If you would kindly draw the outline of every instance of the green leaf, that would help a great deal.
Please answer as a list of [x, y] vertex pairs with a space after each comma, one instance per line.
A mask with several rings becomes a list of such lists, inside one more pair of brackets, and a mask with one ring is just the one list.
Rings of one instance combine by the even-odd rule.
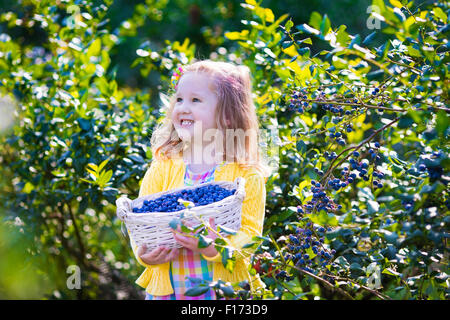
[[294, 24], [291, 19], [290, 20], [286, 22], [285, 27], [286, 31], [289, 32], [294, 25]]
[[170, 228], [171, 228], [175, 230], [179, 227], [177, 226], [181, 226], [181, 220], [179, 218], [176, 218], [172, 219], [169, 223]]
[[379, 80], [383, 78], [384, 74], [384, 70], [380, 69], [375, 71], [374, 71], [367, 74], [366, 76], [369, 81], [375, 80]]
[[[385, 5], [384, 0], [373, 0], [372, 2], [372, 6], [376, 7], [377, 10], [376, 11], [377, 12], [382, 15], [383, 15], [386, 10], [386, 6]], [[376, 10], [372, 10], [374, 11]]]
[[99, 170], [97, 165], [93, 163], [88, 163], [87, 166], [94, 171], [95, 171], [95, 175], [97, 176], [97, 175], [100, 170]]
[[100, 176], [98, 183], [101, 187], [103, 187], [107, 185], [111, 178], [113, 173], [112, 170], [108, 170], [108, 171], [102, 173]]
[[409, 55], [413, 57], [422, 58], [422, 55], [420, 51], [416, 49], [412, 46], [407, 46], [407, 50]]
[[259, 243], [257, 242], [252, 242], [248, 243], [241, 247], [244, 249], [256, 249], [259, 245]]
[[226, 246], [227, 244], [227, 243], [224, 239], [220, 238], [216, 238], [214, 242], [215, 242], [216, 245], [221, 246]]
[[228, 270], [230, 273], [233, 272], [236, 263], [236, 259], [234, 255], [233, 256], [234, 250], [234, 249], [228, 246], [221, 248], [222, 263], [226, 270]]
[[98, 56], [101, 52], [101, 40], [102, 39], [98, 38], [94, 40], [89, 47], [86, 53], [86, 55], [88, 58], [92, 56]]
[[89, 131], [91, 127], [91, 123], [90, 120], [82, 118], [78, 118], [77, 121], [82, 130], [87, 131]]
[[378, 212], [380, 207], [379, 203], [375, 201], [371, 200], [368, 200], [367, 202], [368, 210], [368, 214], [371, 215]]
[[372, 42], [376, 35], [376, 31], [375, 31], [371, 33], [363, 40], [363, 44], [366, 45], [370, 44]]
[[183, 223], [181, 226], [181, 232], [188, 233], [194, 232], [193, 231], [193, 229], [189, 227], [184, 225]]
[[314, 28], [313, 28], [307, 24], [301, 24], [303, 25], [299, 25], [295, 27], [300, 31], [311, 34], [318, 35], [320, 34], [320, 31]]
[[298, 152], [302, 155], [306, 155], [305, 154], [307, 150], [307, 146], [306, 143], [302, 140], [299, 140], [296, 144], [296, 148]]
[[208, 286], [198, 286], [190, 288], [189, 289], [185, 291], [184, 295], [193, 297], [202, 295], [203, 294], [204, 294], [210, 290], [210, 287]]
[[98, 167], [97, 172], [103, 171], [102, 170], [108, 162], [110, 160], [108, 159], [104, 159], [106, 160], [102, 161]]
[[320, 25], [320, 31], [323, 36], [327, 35], [331, 27], [331, 23], [329, 19], [326, 14], [323, 17], [323, 18]]
[[405, 15], [403, 13], [400, 8], [395, 7], [393, 11], [396, 16], [398, 17], [401, 22], [404, 22], [406, 19]]
[[223, 35], [230, 40], [237, 40], [244, 39], [248, 36], [249, 32], [248, 30], [244, 30], [241, 32], [227, 32]]
[[235, 293], [234, 294], [234, 290], [232, 286], [220, 285], [220, 290], [222, 290], [224, 296], [227, 297], [234, 297]]
[[178, 202], [183, 204], [185, 208], [191, 208], [195, 207], [195, 204], [192, 202], [181, 198], [177, 200]]
[[386, 230], [383, 229], [379, 232], [383, 234], [385, 240], [389, 243], [393, 245], [397, 245], [396, 244], [398, 238], [398, 234], [395, 232], [393, 232]]
[[204, 279], [195, 277], [187, 276], [185, 277], [193, 284], [197, 285], [206, 284]]
[[338, 221], [335, 215], [331, 213], [327, 213], [325, 210], [321, 210], [318, 214], [310, 215], [310, 217], [311, 221], [317, 224], [324, 226], [324, 225], [331, 226], [336, 226], [338, 225]]
[[345, 25], [341, 25], [337, 31], [336, 40], [341, 46], [346, 47], [348, 42], [350, 41], [350, 37], [346, 31], [346, 27]]
[[354, 262], [350, 264], [350, 268], [349, 268], [352, 274], [358, 275], [358, 276], [366, 274], [360, 265], [360, 264]]
[[313, 11], [310, 16], [309, 25], [313, 27], [313, 28], [320, 29], [321, 24], [322, 22], [322, 18], [321, 14], [315, 11]]
[[23, 186], [22, 192], [29, 194], [30, 192], [34, 190], [34, 188], [33, 184], [32, 184], [29, 182], [27, 182], [24, 187]]
[[397, 0], [389, 0], [389, 1], [394, 7], [401, 8], [403, 7], [402, 3]]
[[234, 230], [224, 226], [220, 225], [217, 226], [218, 231], [222, 231], [226, 233], [227, 234], [231, 235], [235, 235], [237, 232]]
[[208, 238], [200, 234], [199, 237], [198, 248], [206, 248], [212, 244], [214, 239]]
[[306, 48], [300, 48], [298, 51], [299, 55], [302, 55], [309, 56], [310, 50], [310, 48], [308, 47], [304, 47]]
[[303, 40], [298, 40], [295, 42], [299, 45], [304, 44], [308, 44], [312, 45], [312, 41], [311, 38], [307, 37], [309, 38], [301, 39]]
[[439, 7], [434, 7], [433, 10], [434, 15], [440, 19], [445, 23], [447, 23], [447, 14]]
[[283, 41], [282, 46], [283, 49], [286, 49], [290, 47], [293, 43], [293, 41]]
[[361, 39], [359, 34], [358, 34], [354, 36], [350, 43], [348, 47], [351, 49], [352, 49], [355, 44], [360, 44]]
[[446, 112], [442, 110], [440, 110], [437, 112], [436, 119], [436, 129], [440, 137], [444, 137], [447, 129], [449, 128], [450, 124], [450, 118]]
[[346, 258], [342, 256], [340, 256], [338, 257], [333, 261], [342, 267], [343, 269], [347, 269], [349, 268], [349, 264]]
[[391, 44], [391, 43], [388, 39], [383, 45], [376, 49], [377, 51], [378, 58], [376, 58], [382, 60], [386, 59], [387, 55], [388, 55]]
[[252, 241], [266, 241], [271, 242], [271, 239], [268, 237], [256, 235], [257, 236], [253, 236], [252, 239]]
[[99, 91], [104, 95], [108, 95], [109, 93], [109, 88], [107, 80], [103, 77], [98, 77], [100, 78], [96, 78], [94, 82]]
[[95, 182], [82, 178], [79, 179], [82, 181], [90, 184], [94, 183]]
[[390, 268], [386, 268], [381, 272], [384, 274], [386, 274], [398, 277], [401, 276], [402, 276], [402, 274], [393, 270]]
[[400, 121], [399, 119], [397, 126], [399, 126], [397, 127], [403, 129], [411, 127], [411, 126], [414, 122], [410, 115], [409, 114], [405, 114], [400, 117]]

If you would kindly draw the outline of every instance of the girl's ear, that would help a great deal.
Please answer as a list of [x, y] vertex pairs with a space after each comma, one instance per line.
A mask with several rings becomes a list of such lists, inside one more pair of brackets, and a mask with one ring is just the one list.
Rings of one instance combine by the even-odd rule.
[[226, 119], [227, 128], [228, 127], [232, 126], [231, 125], [231, 121], [228, 119]]

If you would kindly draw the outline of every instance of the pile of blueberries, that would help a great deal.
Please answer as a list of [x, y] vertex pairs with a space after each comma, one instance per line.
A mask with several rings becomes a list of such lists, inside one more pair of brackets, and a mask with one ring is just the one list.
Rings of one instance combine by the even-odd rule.
[[168, 194], [153, 200], [145, 200], [141, 208], [134, 208], [131, 210], [135, 213], [162, 212], [176, 212], [185, 209], [185, 207], [182, 203], [178, 202], [178, 199], [193, 202], [195, 206], [202, 206], [223, 200], [225, 198], [235, 194], [236, 189], [228, 190], [217, 185], [206, 185], [208, 186], [203, 186], [193, 189], [183, 190], [172, 194]]

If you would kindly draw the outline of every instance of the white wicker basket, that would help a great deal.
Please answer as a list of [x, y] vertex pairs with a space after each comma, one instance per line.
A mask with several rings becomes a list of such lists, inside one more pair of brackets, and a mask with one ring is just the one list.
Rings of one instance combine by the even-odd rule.
[[[184, 212], [184, 216], [183, 220], [195, 226], [201, 224], [197, 217], [201, 217], [204, 221], [209, 222], [209, 218], [213, 217], [216, 226], [220, 225], [236, 231], [240, 229], [241, 225], [241, 213], [242, 203], [245, 197], [245, 179], [239, 176], [234, 182], [224, 181], [214, 181], [193, 186], [174, 189], [145, 196], [132, 200], [124, 196], [116, 200], [117, 212], [118, 218], [124, 222], [126, 226], [130, 236], [138, 246], [146, 245], [149, 252], [158, 246], [165, 246], [169, 248], [180, 248], [181, 246], [174, 240], [171, 227], [169, 226], [169, 222], [178, 217]], [[207, 205], [195, 207], [174, 212], [133, 213], [131, 208], [142, 207], [144, 200], [154, 200], [164, 195], [176, 193], [183, 190], [194, 189], [208, 185], [217, 185], [228, 190], [236, 189], [235, 194], [216, 202]], [[227, 236], [228, 234], [220, 232], [223, 236]]]

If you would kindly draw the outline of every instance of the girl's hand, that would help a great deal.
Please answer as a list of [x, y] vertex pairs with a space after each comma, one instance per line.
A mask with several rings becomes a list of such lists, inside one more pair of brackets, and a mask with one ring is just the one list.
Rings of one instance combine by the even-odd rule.
[[[193, 233], [187, 234], [182, 232], [179, 226], [176, 231], [172, 231], [175, 239], [178, 243], [184, 247], [189, 249], [195, 252], [198, 252], [208, 257], [213, 257], [218, 253], [213, 244], [212, 244], [205, 248], [198, 248], [198, 244], [199, 240], [195, 236], [197, 235]], [[209, 231], [207, 239], [208, 238], [214, 241], [218, 237], [213, 231]], [[211, 228], [215, 231], [216, 229], [214, 222], [214, 218], [210, 218], [209, 223]], [[191, 227], [191, 224], [185, 223], [186, 226]]]
[[137, 252], [140, 259], [145, 263], [151, 265], [161, 264], [172, 260], [178, 256], [179, 252], [178, 247], [171, 250], [169, 248], [162, 246], [155, 249], [148, 253], [145, 253], [147, 249], [145, 243], [143, 246], [139, 247]]

